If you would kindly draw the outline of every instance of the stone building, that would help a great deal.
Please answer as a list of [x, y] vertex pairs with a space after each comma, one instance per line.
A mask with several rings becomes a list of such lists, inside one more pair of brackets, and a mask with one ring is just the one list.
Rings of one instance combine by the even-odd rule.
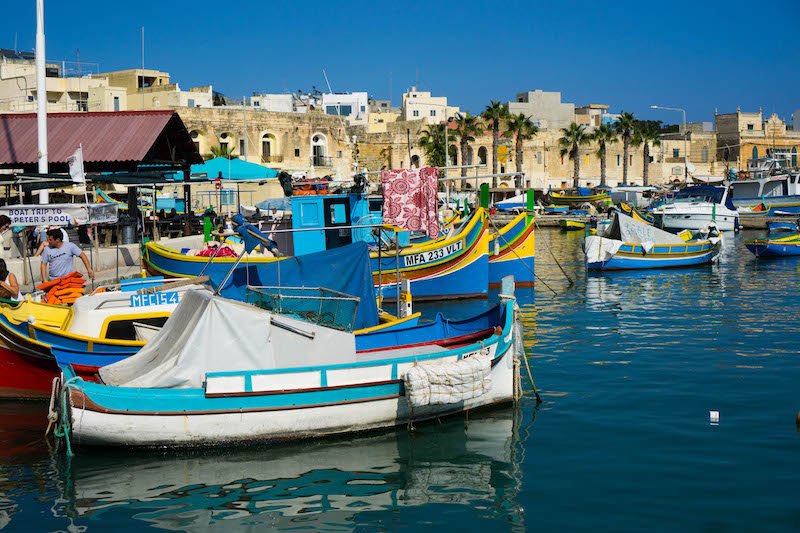
[[792, 166], [797, 166], [798, 162], [797, 154], [800, 149], [800, 131], [789, 130], [784, 122], [776, 114], [772, 114], [767, 120], [763, 120], [762, 112], [741, 112], [738, 108], [735, 113], [715, 114], [715, 124], [717, 132], [717, 158], [721, 161], [727, 161], [730, 166], [739, 169], [746, 169], [751, 159], [779, 156], [783, 155]]
[[575, 105], [570, 103], [561, 103], [561, 92], [544, 92], [539, 89], [517, 94], [516, 101], [508, 102], [509, 112], [514, 115], [523, 114], [531, 119], [541, 129], [551, 129], [555, 130], [568, 127], [570, 123], [575, 122]]
[[213, 91], [211, 86], [194, 87], [184, 92], [177, 83], [171, 83], [169, 73], [150, 69], [127, 69], [127, 70], [107, 72], [96, 74], [93, 78], [105, 79], [110, 86], [123, 88], [127, 95], [128, 109], [135, 110], [160, 109], [167, 109], [179, 107], [211, 107], [213, 103]]

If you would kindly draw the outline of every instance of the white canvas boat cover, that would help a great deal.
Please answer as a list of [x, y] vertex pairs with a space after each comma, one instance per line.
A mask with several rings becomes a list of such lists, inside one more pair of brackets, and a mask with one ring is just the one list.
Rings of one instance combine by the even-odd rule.
[[404, 377], [407, 397], [410, 404], [414, 407], [430, 405], [453, 404], [483, 395], [491, 389], [491, 356], [481, 354], [476, 356], [450, 363], [438, 364], [418, 364], [408, 370]]
[[100, 376], [107, 385], [125, 387], [160, 388], [201, 388], [209, 372], [264, 370], [280, 367], [294, 367], [351, 362], [355, 361], [355, 340], [354, 335], [288, 317], [277, 315], [249, 305], [215, 296], [207, 291], [189, 290], [156, 337], [136, 354], [126, 359], [99, 369]]
[[681, 238], [676, 235], [660, 229], [648, 224], [641, 223], [624, 214], [617, 212], [611, 226], [602, 237], [619, 240], [625, 243], [643, 244], [652, 246], [652, 244], [683, 244], [684, 242]]

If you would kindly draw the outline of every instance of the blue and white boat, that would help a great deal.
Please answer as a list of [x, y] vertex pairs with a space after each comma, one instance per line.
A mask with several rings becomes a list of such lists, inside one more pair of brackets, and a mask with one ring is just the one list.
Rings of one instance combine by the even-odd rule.
[[759, 239], [745, 241], [745, 246], [758, 258], [768, 258], [792, 256], [800, 256], [800, 233], [796, 233], [781, 238]]
[[138, 354], [99, 370], [100, 384], [78, 378], [70, 366], [63, 366], [63, 387], [56, 389], [59, 433], [67, 439], [68, 449], [75, 445], [142, 446], [193, 446], [248, 441], [262, 442], [343, 433], [394, 426], [454, 414], [480, 407], [511, 402], [519, 390], [518, 364], [520, 332], [516, 325], [512, 278], [505, 279], [500, 304], [472, 319], [456, 322], [441, 320], [428, 325], [370, 335], [369, 343], [360, 347], [352, 333], [282, 315], [199, 291], [189, 291], [156, 337]]
[[769, 233], [792, 232], [800, 232], [800, 228], [796, 221], [783, 221], [778, 220], [767, 222], [768, 231]]
[[715, 260], [720, 252], [721, 238], [719, 231], [713, 227], [688, 235], [684, 233], [688, 240], [679, 236], [640, 222], [617, 211], [614, 215], [611, 226], [602, 235], [590, 235], [586, 237], [584, 245], [588, 270], [607, 270], [652, 269], [686, 267], [708, 264]]
[[733, 203], [728, 187], [721, 187], [701, 185], [687, 187], [677, 192], [672, 201], [654, 208], [651, 212], [655, 218], [655, 225], [659, 227], [673, 231], [692, 230], [702, 230], [712, 224], [721, 231], [733, 231], [738, 229], [739, 223], [739, 215]]

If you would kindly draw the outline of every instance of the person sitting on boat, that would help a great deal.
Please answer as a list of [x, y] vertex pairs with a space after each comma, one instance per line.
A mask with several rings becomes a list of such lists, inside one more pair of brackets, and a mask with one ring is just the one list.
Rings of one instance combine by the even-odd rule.
[[[44, 248], [41, 257], [41, 273], [43, 281], [56, 278], [62, 277], [75, 271], [74, 264], [74, 257], [79, 257], [83, 263], [87, 271], [89, 278], [94, 279], [95, 275], [86, 255], [80, 248], [73, 243], [69, 242], [64, 242], [61, 228], [55, 228], [47, 231], [47, 240], [48, 246]], [[49, 278], [47, 277], [48, 273], [48, 264], [49, 266]]]
[[8, 271], [5, 260], [0, 259], [0, 298], [10, 300], [18, 301], [20, 296], [19, 285], [16, 276]]

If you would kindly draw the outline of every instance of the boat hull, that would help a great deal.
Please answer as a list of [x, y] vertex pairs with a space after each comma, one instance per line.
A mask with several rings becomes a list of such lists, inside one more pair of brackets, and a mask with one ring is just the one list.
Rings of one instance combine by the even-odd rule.
[[778, 241], [749, 241], [744, 244], [756, 257], [777, 257], [800, 256], [800, 243], [782, 243]]
[[732, 212], [723, 214], [718, 212], [714, 215], [710, 212], [678, 213], [667, 212], [662, 214], [656, 214], [656, 226], [672, 230], [703, 230], [713, 223], [721, 231], [734, 231], [738, 225], [738, 215]]
[[53, 379], [59, 375], [60, 371], [54, 359], [35, 358], [21, 355], [4, 344], [0, 342], [0, 398], [7, 399], [45, 399], [50, 397]]
[[488, 264], [489, 272], [489, 288], [499, 288], [504, 277], [513, 276], [516, 287], [533, 287], [535, 278], [534, 274], [535, 252], [535, 222], [533, 217], [524, 213], [519, 215], [491, 237], [489, 248], [490, 252]]
[[[518, 378], [516, 326], [513, 300], [506, 300], [493, 318], [479, 314], [469, 332], [479, 334], [484, 320], [496, 325], [483, 336], [462, 346], [453, 337], [450, 349], [435, 343], [407, 345], [402, 356], [394, 356], [380, 348], [366, 353], [355, 363], [305, 367], [206, 373], [202, 388], [177, 389], [115, 387], [73, 379], [72, 367], [64, 367], [65, 388], [59, 389], [66, 401], [56, 401], [61, 419], [70, 421], [68, 432], [73, 446], [192, 446], [254, 441], [263, 442], [347, 433], [395, 426], [455, 414], [468, 410], [512, 401]], [[414, 407], [406, 383], [406, 374], [429, 364], [433, 373], [448, 365], [466, 365], [470, 368], [482, 368], [481, 377], [470, 385], [479, 388], [459, 389], [444, 393], [458, 396], [420, 401], [419, 395]], [[386, 333], [387, 340], [402, 334]], [[459, 331], [464, 328], [454, 323], [452, 327]]]
[[550, 193], [550, 202], [555, 205], [568, 205], [585, 203], [589, 202], [602, 201], [610, 199], [610, 196], [606, 193], [596, 194], [587, 196], [559, 195], [556, 193]]
[[[774, 216], [776, 211], [793, 214], [800, 214], [800, 195], [787, 195], [785, 196], [757, 197], [747, 198], [733, 198], [733, 204], [737, 209], [754, 214], [768, 216]], [[763, 203], [765, 210], [758, 210]]]
[[[640, 244], [624, 243], [612, 257], [602, 260], [593, 261], [587, 255], [587, 269], [597, 271], [659, 269], [693, 267], [712, 263], [718, 257], [720, 250], [720, 243], [705, 242], [689, 243], [682, 245], [655, 244], [647, 253]], [[600, 239], [595, 236], [589, 236], [587, 240], [587, 248], [592, 239]]]

